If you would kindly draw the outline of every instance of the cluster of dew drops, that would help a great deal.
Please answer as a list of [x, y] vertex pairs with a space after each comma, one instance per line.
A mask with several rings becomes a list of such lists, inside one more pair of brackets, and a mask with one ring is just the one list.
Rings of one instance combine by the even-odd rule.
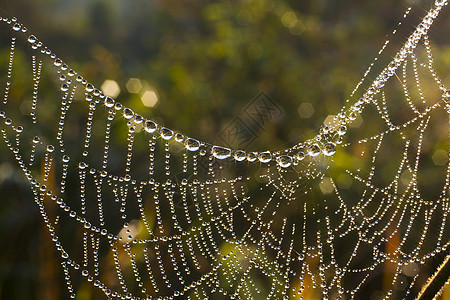
[[[130, 132], [134, 132], [137, 126], [142, 126], [145, 131], [149, 133], [158, 133], [164, 141], [169, 141], [173, 139], [177, 142], [183, 143], [185, 148], [189, 151], [194, 152], [198, 151], [201, 156], [205, 156], [208, 152], [217, 159], [222, 160], [231, 158], [239, 162], [245, 161], [250, 162], [258, 162], [266, 164], [272, 161], [276, 161], [277, 165], [283, 168], [288, 168], [293, 164], [297, 164], [308, 156], [314, 158], [322, 154], [326, 156], [333, 156], [336, 152], [336, 145], [342, 143], [342, 136], [346, 133], [347, 129], [345, 125], [339, 125], [334, 129], [323, 126], [320, 133], [313, 139], [304, 143], [301, 147], [302, 149], [295, 154], [282, 154], [278, 152], [272, 153], [269, 151], [247, 153], [242, 150], [234, 150], [221, 146], [209, 144], [190, 137], [185, 138], [181, 133], [176, 133], [171, 129], [164, 127], [159, 128], [158, 124], [137, 114], [112, 98], [103, 94], [103, 92], [97, 89], [85, 79], [67, 66], [63, 61], [54, 54], [47, 48], [33, 35], [28, 35], [28, 41], [34, 50], [40, 49], [41, 53], [49, 55], [55, 66], [65, 73], [60, 76], [60, 80], [64, 82], [60, 86], [61, 92], [68, 92], [73, 78], [79, 83], [83, 84], [87, 93], [92, 93], [103, 100], [104, 105], [108, 108], [118, 111], [122, 110], [122, 115], [128, 122]], [[12, 26], [13, 31], [27, 32], [27, 30], [22, 24], [18, 23], [16, 18], [8, 19], [2, 19]], [[351, 113], [345, 121], [357, 119], [355, 113]], [[88, 101], [92, 100], [92, 96], [85, 99]]]
[[[335, 133], [338, 137], [335, 142], [328, 141], [320, 145], [319, 143], [321, 139], [320, 134], [316, 139], [317, 142], [312, 143], [307, 147], [305, 152], [301, 151], [294, 155], [281, 155], [273, 154], [269, 151], [257, 152], [251, 152], [247, 153], [242, 150], [236, 150], [216, 145], [211, 145], [193, 138], [185, 137], [180, 133], [176, 133], [171, 129], [164, 127], [159, 128], [155, 122], [150, 120], [146, 120], [141, 116], [134, 113], [131, 109], [126, 107], [122, 109], [122, 105], [116, 102], [111, 97], [105, 97], [104, 101], [106, 106], [111, 108], [113, 107], [118, 110], [122, 110], [123, 117], [128, 121], [130, 132], [134, 132], [137, 126], [142, 126], [146, 132], [151, 133], [158, 132], [162, 139], [166, 141], [175, 140], [176, 142], [183, 143], [186, 150], [193, 152], [199, 152], [200, 156], [205, 156], [208, 152], [218, 160], [233, 159], [239, 162], [245, 161], [252, 162], [268, 163], [275, 160], [280, 167], [286, 168], [303, 160], [306, 156], [315, 157], [322, 153], [326, 156], [333, 156], [336, 152], [336, 144], [342, 143], [342, 137], [346, 132], [346, 125], [339, 126]], [[323, 129], [327, 134], [331, 135], [332, 130]], [[88, 84], [87, 88], [92, 89], [93, 87]]]
[[[216, 145], [211, 145], [189, 137], [185, 138], [181, 133], [176, 133], [172, 130], [162, 126], [159, 130], [160, 137], [167, 141], [174, 139], [176, 142], [183, 143], [186, 150], [193, 152], [199, 152], [200, 156], [205, 156], [209, 151], [217, 160], [223, 160], [231, 158], [239, 162], [244, 161], [253, 162], [268, 163], [275, 160], [280, 167], [287, 168], [293, 163], [303, 160], [306, 156], [315, 157], [322, 153], [327, 156], [332, 156], [336, 151], [336, 143], [332, 142], [325, 142], [321, 148], [318, 143], [314, 143], [307, 148], [306, 153], [302, 151], [298, 152], [295, 156], [287, 155], [273, 155], [270, 151], [256, 152], [251, 152], [247, 153], [242, 150], [237, 150], [233, 151], [232, 149]], [[135, 125], [141, 125], [149, 133], [154, 133], [158, 131], [158, 126], [154, 121], [146, 120], [141, 116], [136, 114], [129, 108], [123, 108], [123, 117], [129, 121], [130, 130], [135, 131]], [[346, 126], [340, 126], [336, 133], [340, 137], [346, 133]], [[106, 96], [105, 104], [108, 102], [112, 108], [114, 100]]]
[[[215, 158], [221, 160], [231, 158], [239, 162], [244, 161], [253, 162], [258, 161], [262, 163], [268, 163], [275, 160], [280, 167], [286, 168], [303, 160], [307, 156], [313, 158], [319, 156], [321, 153], [326, 156], [333, 156], [336, 152], [336, 145], [342, 143], [342, 137], [346, 134], [347, 130], [345, 124], [355, 120], [357, 112], [361, 112], [363, 103], [367, 102], [367, 98], [377, 90], [382, 87], [389, 74], [381, 74], [373, 84], [373, 87], [367, 91], [367, 95], [365, 95], [352, 106], [348, 115], [342, 112], [334, 119], [336, 125], [331, 128], [327, 126], [322, 127], [319, 134], [313, 139], [306, 142], [301, 146], [302, 150], [295, 154], [280, 154], [279, 152], [273, 153], [269, 151], [247, 153], [242, 150], [232, 150], [225, 147], [214, 145], [199, 141], [193, 138], [186, 138], [180, 133], [174, 133], [174, 131], [165, 127], [161, 127], [158, 132], [162, 139], [168, 141], [173, 138], [178, 142], [184, 143], [186, 150], [194, 152], [199, 151], [199, 154], [203, 156], [210, 152]], [[47, 48], [33, 35], [28, 35], [28, 41], [34, 50], [39, 49], [42, 53], [50, 56], [54, 61], [54, 65], [64, 71], [70, 77], [76, 77], [76, 81], [84, 85], [87, 92], [100, 97], [107, 108], [113, 108], [118, 111], [122, 110], [123, 116], [128, 122], [130, 132], [134, 132], [136, 124], [142, 126], [147, 133], [155, 133], [158, 129], [158, 125], [154, 122], [134, 113], [131, 109], [123, 106], [110, 97], [104, 95], [102, 91], [96, 89], [81, 76], [76, 74], [72, 69], [68, 70], [68, 66]], [[25, 33], [29, 30], [17, 21], [16, 17], [10, 19], [4, 17], [2, 20], [11, 25], [14, 31], [21, 31]], [[64, 74], [59, 78], [64, 82], [59, 89], [64, 92], [68, 92], [72, 80], [67, 78]], [[393, 62], [396, 66], [407, 53], [399, 52], [400, 58]], [[439, 8], [446, 4], [446, 0], [436, 1], [436, 6]], [[431, 19], [435, 16], [426, 16]], [[386, 71], [393, 71], [388, 68]], [[395, 70], [395, 65], [391, 67]], [[88, 101], [93, 99], [88, 97]]]

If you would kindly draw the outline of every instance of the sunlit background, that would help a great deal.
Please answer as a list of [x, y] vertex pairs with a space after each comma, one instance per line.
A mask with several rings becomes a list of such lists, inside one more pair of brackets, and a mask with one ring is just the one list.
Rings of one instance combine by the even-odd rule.
[[[408, 6], [408, 2], [387, 0], [369, 1], [354, 0], [346, 1], [325, 0], [297, 1], [273, 0], [215, 1], [71, 0], [0, 0], [0, 15], [8, 17], [16, 16], [36, 36], [73, 68], [105, 93], [139, 112], [145, 117], [205, 141], [234, 147], [239, 146], [254, 150], [281, 149], [313, 136], [327, 118], [341, 108], [362, 75]], [[35, 203], [30, 201], [28, 184], [11, 160], [7, 160], [3, 143], [0, 147], [0, 188], [1, 192], [0, 213], [0, 299], [63, 299], [65, 294], [64, 282], [53, 244], [44, 228]], [[256, 124], [249, 111], [255, 101], [269, 101], [273, 114]], [[398, 33], [398, 45], [410, 31], [416, 20], [430, 5], [430, 1], [416, 1], [409, 26]], [[447, 75], [450, 68], [450, 46], [442, 46], [438, 54], [437, 71]], [[239, 124], [249, 132], [244, 140], [236, 140], [226, 134], [226, 129]], [[435, 27], [432, 35], [438, 42], [448, 40], [448, 21]], [[104, 299], [87, 286], [78, 293], [78, 299]], [[446, 165], [446, 151], [434, 154], [433, 161], [436, 165]], [[5, 62], [10, 50], [4, 47], [0, 51], [0, 59]], [[330, 188], [325, 183], [321, 190], [325, 192]], [[376, 292], [370, 299], [378, 299]], [[390, 59], [388, 50], [385, 58]]]

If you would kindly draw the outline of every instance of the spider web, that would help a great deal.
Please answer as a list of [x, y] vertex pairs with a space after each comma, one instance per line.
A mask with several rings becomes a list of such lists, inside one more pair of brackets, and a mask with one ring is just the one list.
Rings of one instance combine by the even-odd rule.
[[[356, 87], [346, 104], [332, 120], [327, 120], [315, 137], [280, 151], [246, 152], [210, 144], [157, 124], [104, 94], [66, 64], [15, 19], [2, 18], [2, 30], [11, 35], [10, 56], [5, 69], [4, 90], [0, 113], [3, 139], [28, 181], [43, 220], [61, 257], [60, 261], [70, 297], [75, 298], [78, 285], [87, 280], [111, 299], [163, 299], [186, 298], [242, 299], [357, 298], [385, 287], [384, 298], [416, 296], [426, 278], [419, 276], [449, 252], [449, 165], [448, 161], [450, 93], [435, 70], [428, 30], [447, 1], [437, 0], [389, 62], [385, 64], [375, 60]], [[389, 274], [387, 282], [381, 282], [381, 274]], [[32, 72], [22, 67], [28, 64]]]

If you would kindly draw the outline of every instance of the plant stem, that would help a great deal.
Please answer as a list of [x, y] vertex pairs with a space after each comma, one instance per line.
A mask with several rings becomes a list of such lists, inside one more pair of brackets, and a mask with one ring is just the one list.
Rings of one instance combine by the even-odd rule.
[[441, 265], [433, 275], [429, 278], [416, 298], [416, 300], [435, 299], [436, 296], [439, 296], [443, 289], [443, 287], [450, 278], [450, 254], [448, 254]]

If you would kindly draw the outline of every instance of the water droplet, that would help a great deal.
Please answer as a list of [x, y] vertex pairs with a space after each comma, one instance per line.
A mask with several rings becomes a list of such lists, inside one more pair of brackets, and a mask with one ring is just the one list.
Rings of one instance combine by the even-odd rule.
[[443, 97], [448, 98], [450, 98], [450, 89], [448, 90], [447, 90], [443, 93]]
[[49, 151], [50, 153], [54, 151], [54, 149], [55, 149], [53, 145], [48, 145], [46, 149], [48, 153]]
[[109, 108], [112, 108], [113, 107], [115, 103], [114, 99], [113, 99], [110, 97], [106, 97], [104, 101], [105, 106]]
[[122, 109], [122, 104], [118, 102], [116, 102], [114, 106], [115, 110], [119, 111], [120, 110]]
[[87, 92], [91, 93], [92, 91], [93, 93], [94, 87], [91, 83], [87, 83], [86, 86], [86, 88], [85, 88]]
[[172, 130], [164, 127], [162, 127], [160, 131], [161, 137], [165, 140], [169, 140], [173, 137], [174, 133]]
[[87, 166], [85, 162], [80, 162], [79, 165], [79, 169], [85, 169]]
[[184, 136], [180, 133], [176, 133], [175, 136], [175, 141], [179, 142], [183, 142]]
[[305, 153], [301, 151], [297, 153], [295, 157], [298, 161], [302, 161], [305, 157]]
[[35, 144], [39, 143], [40, 140], [38, 136], [35, 136], [33, 139], [33, 143], [35, 143]]
[[30, 35], [28, 38], [28, 42], [32, 44], [34, 44], [37, 40], [35, 36], [34, 35]]
[[228, 148], [217, 146], [213, 146], [212, 149], [212, 153], [215, 158], [220, 159], [225, 159], [231, 156], [231, 150]]
[[250, 152], [249, 154], [248, 152], [247, 159], [249, 162], [253, 162], [257, 160], [258, 156], [259, 155], [255, 152]]
[[157, 128], [157, 124], [154, 122], [150, 120], [147, 120], [144, 125], [145, 130], [149, 133], [151, 133], [155, 132]]
[[54, 61], [54, 65], [58, 67], [60, 67], [62, 64], [62, 60], [58, 58], [57, 57]]
[[140, 115], [135, 115], [134, 120], [135, 124], [141, 124], [143, 122], [144, 118]]
[[332, 142], [328, 142], [323, 145], [323, 147], [322, 152], [327, 156], [331, 156], [335, 154], [336, 150], [336, 145]]
[[192, 151], [197, 151], [200, 147], [200, 142], [195, 139], [191, 138], [187, 138], [184, 143], [187, 150]]
[[338, 135], [342, 135], [341, 136], [345, 134], [347, 130], [346, 126], [345, 125], [341, 125], [343, 126], [340, 126], [337, 130]]
[[241, 150], [236, 150], [238, 151], [235, 151], [234, 155], [234, 159], [237, 161], [242, 161], [246, 159], [246, 154], [245, 152]]
[[272, 157], [271, 153], [268, 151], [264, 151], [266, 152], [261, 152], [258, 157], [259, 161], [263, 163], [267, 163], [271, 161]]
[[187, 185], [188, 183], [188, 181], [185, 177], [183, 180], [182, 178], [181, 184], [183, 185]]
[[123, 113], [123, 115], [125, 119], [129, 119], [133, 118], [134, 114], [134, 113], [131, 109], [127, 108], [124, 108]]
[[63, 155], [62, 160], [64, 163], [65, 163], [69, 162], [70, 158], [68, 155]]
[[65, 83], [61, 85], [61, 91], [66, 92], [69, 90], [69, 86]]
[[6, 118], [8, 119], [5, 119], [5, 124], [7, 125], [11, 125], [12, 124], [12, 120], [10, 118]]
[[292, 163], [292, 157], [287, 155], [282, 155], [277, 158], [278, 165], [284, 168], [285, 168], [289, 167]]
[[311, 157], [315, 157], [319, 155], [321, 151], [320, 147], [316, 144], [314, 144], [310, 146], [307, 150], [308, 155], [313, 156]]
[[17, 23], [16, 22], [13, 26], [13, 30], [15, 31], [19, 31], [21, 28], [21, 24]]

